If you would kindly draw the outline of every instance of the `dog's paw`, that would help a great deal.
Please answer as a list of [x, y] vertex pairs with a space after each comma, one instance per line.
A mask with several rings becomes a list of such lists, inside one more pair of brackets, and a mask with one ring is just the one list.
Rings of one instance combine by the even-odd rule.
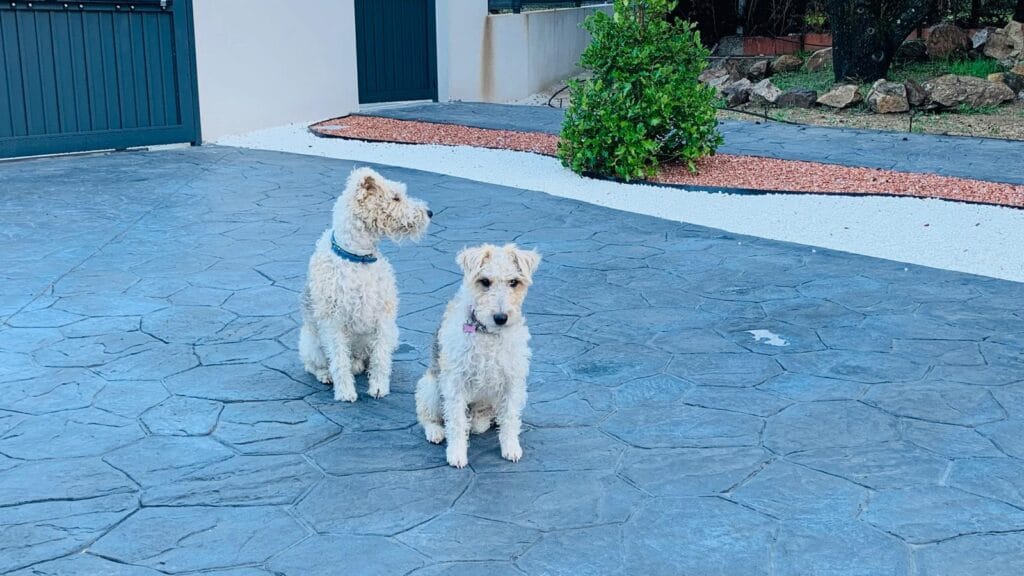
[[466, 449], [453, 449], [450, 445], [446, 453], [447, 457], [447, 461], [451, 466], [462, 469], [468, 465], [468, 455]]
[[363, 358], [354, 358], [351, 363], [351, 371], [353, 375], [359, 375], [365, 373], [367, 369], [367, 360]]
[[426, 438], [428, 441], [434, 444], [439, 444], [445, 440], [445, 433], [443, 427], [436, 424], [424, 425], [424, 430]]
[[390, 392], [390, 388], [388, 384], [382, 385], [375, 384], [371, 382], [368, 389], [368, 393], [373, 397], [378, 399], [387, 396]]
[[471, 433], [476, 434], [481, 434], [486, 432], [492, 427], [492, 420], [490, 416], [479, 416], [481, 417], [474, 416], [471, 421]]
[[334, 399], [337, 401], [353, 402], [357, 401], [358, 397], [357, 393], [353, 390], [344, 390], [338, 387], [335, 387], [334, 394]]
[[329, 369], [317, 369], [312, 372], [319, 382], [328, 385], [332, 384], [332, 380]]
[[513, 445], [508, 447], [502, 446], [501, 453], [503, 458], [512, 462], [517, 462], [523, 457], [523, 451], [518, 442]]

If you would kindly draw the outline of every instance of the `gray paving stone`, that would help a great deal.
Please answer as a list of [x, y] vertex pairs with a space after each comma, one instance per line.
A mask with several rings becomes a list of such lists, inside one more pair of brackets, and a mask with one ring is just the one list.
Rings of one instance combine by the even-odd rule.
[[411, 572], [408, 576], [522, 576], [522, 572], [514, 567], [510, 562], [453, 562], [449, 563], [439, 563]]
[[949, 468], [949, 460], [928, 451], [909, 444], [898, 442], [847, 448], [823, 448], [792, 454], [789, 459], [817, 470], [844, 478], [852, 482], [876, 489], [895, 488], [921, 485], [925, 486], [938, 484]]
[[108, 383], [97, 394], [93, 399], [93, 407], [126, 418], [138, 418], [142, 413], [166, 399], [169, 395], [161, 383], [154, 381], [117, 381]]
[[7, 572], [55, 559], [77, 552], [115, 526], [138, 509], [138, 498], [136, 494], [122, 493], [81, 500], [63, 501], [45, 501], [4, 508], [0, 538], [0, 571]]
[[867, 490], [848, 481], [784, 461], [774, 461], [730, 493], [729, 498], [762, 512], [774, 518], [785, 519], [812, 519], [817, 520], [830, 519], [836, 523], [856, 517], [868, 496]]
[[518, 556], [541, 536], [538, 531], [504, 522], [456, 513], [446, 513], [397, 536], [396, 539], [436, 561], [470, 560], [475, 561], [504, 560]]
[[971, 573], [995, 576], [1012, 576], [1024, 572], [1024, 533], [990, 534], [964, 536], [917, 549], [915, 555], [919, 573], [923, 576], [952, 576]]
[[4, 395], [0, 399], [0, 409], [31, 414], [41, 414], [87, 408], [92, 405], [95, 398], [108, 383], [90, 371], [81, 369], [69, 369], [52, 372], [48, 378], [37, 378], [8, 383], [4, 387]]
[[842, 519], [830, 521], [813, 520], [809, 521], [783, 521], [780, 525], [778, 541], [774, 549], [773, 563], [778, 574], [791, 575], [877, 576], [882, 574], [896, 576], [911, 574], [910, 551], [900, 541], [862, 522]]
[[443, 449], [429, 444], [425, 438], [420, 428], [406, 429], [388, 431], [374, 431], [352, 432], [347, 430], [338, 437], [308, 452], [310, 458], [321, 468], [329, 474], [340, 476], [373, 472], [428, 469], [437, 467], [445, 464]]
[[820, 448], [844, 448], [892, 441], [897, 438], [897, 423], [895, 418], [878, 410], [857, 402], [847, 401], [833, 401], [794, 405], [769, 418], [765, 428], [764, 439], [765, 446], [779, 454], [787, 454]]
[[757, 390], [746, 390], [737, 388], [698, 386], [687, 391], [682, 397], [681, 402], [690, 405], [720, 410], [731, 411], [763, 417], [774, 415], [789, 406], [793, 402], [770, 393]]
[[243, 454], [264, 454], [301, 453], [339, 433], [342, 429], [303, 401], [269, 401], [263, 402], [228, 403], [221, 412], [220, 420], [214, 433], [215, 437], [230, 445]]
[[34, 565], [30, 568], [11, 573], [14, 576], [91, 576], [95, 575], [112, 576], [159, 576], [163, 573], [147, 568], [122, 564], [86, 554], [77, 554], [65, 558]]
[[542, 530], [577, 528], [605, 523], [621, 522], [627, 519], [640, 500], [640, 493], [610, 472], [602, 471], [580, 471], [574, 472], [480, 473], [477, 479], [455, 505], [454, 511]]
[[633, 379], [655, 375], [662, 372], [670, 360], [670, 355], [643, 347], [627, 345], [605, 345], [597, 347], [569, 362], [566, 367], [572, 377], [585, 382], [610, 386], [615, 386]]
[[933, 422], [971, 426], [1002, 420], [1006, 413], [987, 390], [972, 386], [932, 381], [922, 384], [899, 383], [874, 385], [863, 398], [864, 402], [893, 414]]
[[538, 428], [524, 430], [520, 437], [524, 453], [522, 460], [513, 464], [502, 458], [496, 434], [471, 437], [469, 456], [473, 469], [478, 472], [512, 472], [574, 470], [613, 470], [627, 446], [592, 426], [560, 428]]
[[407, 574], [425, 563], [423, 557], [389, 539], [376, 536], [342, 535], [316, 535], [307, 539], [273, 559], [268, 565], [273, 572], [285, 576], [334, 576], [342, 569], [347, 573], [371, 576], [387, 576], [395, 574]]
[[165, 435], [199, 436], [208, 434], [213, 431], [223, 407], [221, 403], [212, 401], [180, 396], [173, 396], [142, 414], [141, 421], [152, 434]]
[[783, 371], [774, 358], [757, 354], [744, 353], [740, 354], [680, 354], [675, 357], [668, 369], [668, 373], [703, 386], [719, 386], [750, 387], [758, 385]]
[[645, 406], [655, 406], [674, 403], [693, 387], [693, 384], [672, 376], [664, 375], [656, 375], [651, 377], [634, 380], [623, 384], [614, 390], [614, 404], [621, 409]]
[[764, 425], [762, 419], [753, 416], [727, 411], [688, 406], [662, 406], [654, 408], [633, 408], [616, 412], [602, 424], [602, 429], [634, 446], [642, 448], [725, 447], [734, 446], [755, 446], [759, 444], [761, 431]]
[[606, 525], [589, 528], [554, 532], [543, 535], [538, 543], [531, 548], [515, 563], [528, 574], [541, 574], [553, 576], [608, 576], [625, 575], [631, 573], [625, 562], [622, 531], [621, 525]]
[[770, 379], [757, 387], [760, 390], [773, 393], [779, 396], [802, 402], [836, 400], [853, 400], [861, 397], [868, 388], [865, 384], [843, 380], [791, 373], [785, 373]]
[[917, 362], [914, 358], [897, 358], [889, 354], [866, 352], [829, 350], [802, 354], [780, 356], [778, 360], [787, 371], [796, 373], [872, 384], [897, 381], [915, 381], [923, 378], [928, 371], [928, 366]]
[[1017, 420], [1007, 420], [980, 426], [976, 429], [991, 441], [1004, 453], [1010, 456], [1020, 459], [1024, 459], [1024, 422]]
[[8, 507], [26, 504], [59, 500], [70, 501], [91, 499], [116, 494], [131, 494], [137, 490], [133, 483], [123, 474], [97, 458], [86, 458], [17, 463], [12, 461], [13, 466], [5, 465], [3, 473], [0, 477], [0, 507]]
[[144, 436], [142, 429], [135, 420], [125, 418], [92, 408], [32, 416], [0, 435], [0, 452], [14, 458], [33, 460], [57, 458], [70, 458], [101, 455], [119, 447], [127, 445]]
[[219, 568], [229, 568], [246, 564], [261, 563], [300, 540], [306, 535], [304, 529], [287, 513], [277, 507], [241, 508], [182, 507], [178, 508], [143, 508], [90, 546], [91, 553], [125, 563], [140, 565], [167, 572], [208, 571]]
[[247, 401], [299, 399], [315, 391], [311, 386], [307, 386], [286, 378], [280, 372], [255, 364], [235, 365], [202, 366], [176, 375], [168, 379], [165, 384], [170, 392], [185, 396], [232, 402], [237, 401]]
[[998, 457], [1004, 455], [993, 443], [977, 431], [967, 427], [929, 422], [908, 420], [904, 422], [903, 438], [921, 447], [943, 456], [953, 458]]
[[438, 468], [423, 470], [404, 470], [326, 478], [310, 491], [296, 507], [297, 513], [312, 525], [318, 533], [393, 535], [418, 525], [450, 509], [465, 491], [471, 479], [466, 473], [441, 464]]
[[769, 460], [769, 456], [761, 447], [734, 447], [730, 448], [628, 449], [619, 470], [621, 475], [643, 490], [656, 496], [673, 497], [696, 496], [706, 496], [724, 493], [765, 466]]
[[142, 317], [142, 330], [166, 342], [189, 344], [195, 343], [218, 332], [236, 317], [233, 313], [216, 306], [176, 306]]
[[731, 502], [712, 497], [708, 498], [661, 498], [648, 500], [623, 528], [624, 534], [626, 565], [630, 573], [658, 575], [682, 574], [725, 575], [741, 574], [750, 575], [769, 574], [769, 558], [775, 525], [771, 519]]
[[912, 544], [923, 544], [942, 541], [962, 535], [974, 533], [1024, 531], [1024, 511], [1002, 502], [981, 497], [953, 488], [941, 486], [933, 486], [880, 491], [873, 495], [862, 517], [867, 522]]
[[1010, 458], [986, 458], [962, 459], [954, 462], [948, 480], [949, 485], [977, 495], [999, 500], [1024, 509], [1024, 465], [1019, 460]]

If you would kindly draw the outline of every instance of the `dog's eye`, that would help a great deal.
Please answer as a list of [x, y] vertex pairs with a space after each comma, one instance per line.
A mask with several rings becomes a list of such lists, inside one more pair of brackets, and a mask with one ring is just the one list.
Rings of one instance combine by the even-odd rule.
[[481, 286], [485, 288], [489, 288], [491, 285], [491, 280], [486, 278], [482, 278], [478, 281]]
[[393, 199], [394, 202], [400, 202], [401, 200], [402, 199], [398, 196], [394, 196]]
[[511, 279], [513, 280], [509, 281], [509, 286], [513, 288], [516, 288], [519, 284], [520, 283], [518, 279]]

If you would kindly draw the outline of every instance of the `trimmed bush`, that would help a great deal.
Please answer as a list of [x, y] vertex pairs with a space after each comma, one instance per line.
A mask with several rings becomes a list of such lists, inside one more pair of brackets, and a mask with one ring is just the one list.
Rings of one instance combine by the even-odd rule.
[[672, 161], [681, 162], [696, 173], [696, 160], [713, 154], [722, 139], [716, 129], [715, 90], [698, 82], [697, 77], [707, 66], [708, 51], [701, 45], [699, 34], [690, 22], [670, 21], [665, 17], [675, 3], [664, 0], [615, 0], [613, 16], [598, 11], [587, 19], [583, 26], [592, 34], [592, 41], [581, 57], [580, 66], [593, 73], [593, 79], [570, 82], [571, 100], [563, 126], [558, 153], [564, 165], [579, 173], [604, 175], [627, 180], [648, 178], [655, 175], [660, 163]]

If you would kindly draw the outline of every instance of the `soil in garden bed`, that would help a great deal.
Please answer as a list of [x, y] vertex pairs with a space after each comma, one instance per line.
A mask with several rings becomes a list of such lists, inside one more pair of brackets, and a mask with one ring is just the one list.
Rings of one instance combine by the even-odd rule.
[[[665, 165], [654, 181], [660, 183], [691, 185], [700, 188], [734, 188], [794, 192], [856, 194], [881, 194], [946, 199], [1024, 207], [1024, 186], [1020, 186], [941, 176], [865, 168], [856, 168], [810, 162], [721, 154], [699, 161], [699, 174], [693, 175], [682, 165]], [[559, 137], [547, 134], [484, 129], [463, 126], [399, 120], [366, 116], [350, 116], [321, 122], [309, 127], [312, 132], [322, 136], [363, 140], [420, 144], [461, 145], [531, 152], [546, 155], [555, 155]]]

